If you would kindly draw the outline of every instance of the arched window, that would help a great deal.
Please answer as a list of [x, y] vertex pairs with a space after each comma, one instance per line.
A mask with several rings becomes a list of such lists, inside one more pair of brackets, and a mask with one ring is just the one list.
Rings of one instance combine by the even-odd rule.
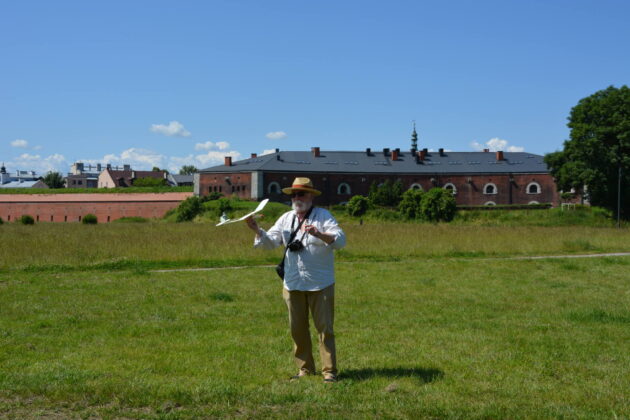
[[484, 204], [486, 206], [496, 206], [496, 203], [492, 201], [489, 201]]
[[498, 190], [495, 184], [491, 183], [486, 183], [483, 188], [484, 194], [497, 194], [498, 192]]
[[540, 194], [541, 192], [541, 185], [536, 182], [532, 182], [527, 185], [526, 190], [527, 194]]
[[454, 184], [450, 183], [446, 183], [443, 188], [447, 190], [450, 190], [453, 195], [455, 195], [457, 194], [457, 190]]
[[346, 183], [341, 183], [340, 185], [339, 183], [337, 194], [340, 195], [349, 195], [351, 194], [351, 190], [350, 186]]
[[421, 185], [417, 183], [413, 183], [409, 188], [411, 190], [416, 190], [423, 191], [423, 189]]
[[280, 185], [276, 182], [271, 182], [268, 186], [268, 193], [271, 194], [279, 194], [280, 192]]
[[536, 205], [540, 203], [537, 201], [531, 201], [527, 204], [532, 205]]

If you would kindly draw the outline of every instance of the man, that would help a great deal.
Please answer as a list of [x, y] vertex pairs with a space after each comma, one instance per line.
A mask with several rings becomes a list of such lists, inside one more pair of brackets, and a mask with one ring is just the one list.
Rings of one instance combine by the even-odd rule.
[[269, 249], [282, 245], [286, 247], [294, 231], [293, 245], [285, 251], [283, 287], [283, 296], [288, 308], [291, 334], [294, 342], [294, 357], [299, 370], [292, 380], [316, 373], [312, 353], [312, 346], [309, 329], [309, 309], [319, 336], [319, 348], [324, 382], [330, 383], [335, 382], [337, 373], [335, 343], [333, 328], [334, 312], [334, 259], [333, 250], [343, 248], [346, 242], [345, 235], [330, 212], [322, 208], [313, 208], [313, 198], [321, 194], [313, 185], [309, 178], [297, 177], [291, 186], [282, 190], [286, 194], [291, 196], [293, 210], [283, 214], [269, 231], [261, 229], [253, 217], [247, 218], [247, 224], [256, 234], [254, 246]]

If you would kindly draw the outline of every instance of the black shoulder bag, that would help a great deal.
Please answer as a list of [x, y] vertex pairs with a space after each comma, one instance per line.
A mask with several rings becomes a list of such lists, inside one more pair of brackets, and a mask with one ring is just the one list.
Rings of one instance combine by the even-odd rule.
[[[289, 239], [285, 247], [282, 260], [276, 267], [276, 271], [281, 280], [285, 280], [284, 279], [285, 272], [284, 265], [288, 247], [289, 249], [289, 244], [291, 244], [295, 238], [301, 227], [303, 223], [310, 215], [314, 207], [311, 207], [297, 227], [291, 234]], [[293, 219], [292, 226], [295, 222], [295, 214]]]

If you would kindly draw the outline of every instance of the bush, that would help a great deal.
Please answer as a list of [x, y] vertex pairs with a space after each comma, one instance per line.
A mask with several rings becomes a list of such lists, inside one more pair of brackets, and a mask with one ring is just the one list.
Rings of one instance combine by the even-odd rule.
[[220, 199], [224, 195], [218, 192], [212, 192], [206, 196], [204, 196], [201, 198], [202, 202], [212, 201]]
[[192, 221], [201, 211], [201, 201], [198, 197], [194, 196], [188, 198], [181, 203], [177, 209], [177, 215], [176, 220], [177, 222]]
[[22, 215], [19, 220], [20, 223], [24, 225], [33, 225], [35, 222], [33, 217], [29, 215]]
[[167, 180], [163, 178], [162, 178], [143, 177], [145, 178], [140, 178], [133, 180], [133, 186], [136, 187], [153, 187], [164, 186], [168, 185]]
[[98, 222], [97, 216], [93, 214], [89, 213], [91, 214], [86, 214], [82, 219], [82, 223], [85, 224], [97, 224]]
[[369, 207], [369, 200], [365, 197], [360, 195], [356, 195], [351, 198], [346, 206], [348, 214], [351, 216], [361, 216], [365, 214]]
[[403, 192], [403, 186], [401, 181], [397, 181], [393, 183], [388, 179], [384, 183], [378, 186], [373, 182], [369, 191], [368, 198], [371, 204], [377, 206], [384, 206], [393, 207], [398, 205], [401, 200]]
[[227, 212], [233, 209], [230, 199], [226, 198], [219, 198], [217, 202], [218, 202], [219, 215], [220, 214], [224, 214], [222, 213]]
[[402, 199], [398, 207], [399, 210], [402, 216], [408, 219], [414, 219], [421, 218], [421, 203], [423, 196], [423, 192], [419, 190], [411, 189], [402, 194]]
[[429, 221], [442, 221], [449, 222], [454, 218], [456, 211], [456, 203], [451, 191], [440, 188], [434, 188], [423, 194], [420, 209], [420, 211], [422, 218]]

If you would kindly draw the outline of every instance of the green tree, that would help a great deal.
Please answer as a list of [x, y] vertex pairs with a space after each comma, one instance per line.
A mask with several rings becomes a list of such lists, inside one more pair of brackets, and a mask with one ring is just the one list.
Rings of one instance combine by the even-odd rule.
[[152, 169], [152, 171], [156, 172], [163, 171], [167, 173], [168, 175], [169, 171], [165, 169], [160, 169], [159, 167], [155, 166]]
[[454, 218], [456, 211], [456, 202], [451, 192], [451, 191], [440, 188], [432, 188], [428, 192], [423, 193], [421, 202], [420, 211], [422, 218], [426, 220], [435, 222], [442, 221], [449, 222]]
[[354, 216], [361, 216], [366, 213], [369, 207], [369, 201], [366, 197], [359, 195], [355, 195], [348, 202], [346, 207], [349, 215]]
[[386, 180], [385, 182], [378, 186], [374, 183], [371, 184], [369, 191], [368, 198], [371, 204], [377, 206], [381, 206], [392, 207], [397, 206], [402, 198], [403, 188], [401, 180], [393, 183], [389, 180]]
[[199, 171], [198, 170], [194, 165], [183, 165], [179, 172], [180, 175], [191, 175]]
[[190, 221], [194, 219], [202, 210], [201, 201], [198, 197], [192, 196], [181, 202], [177, 209], [177, 213], [176, 220], [178, 222]]
[[617, 188], [619, 167], [622, 171], [622, 207], [621, 216], [627, 219], [630, 215], [630, 88], [624, 85], [620, 89], [611, 86], [579, 101], [572, 109], [569, 117], [570, 139], [564, 142], [564, 150], [545, 155], [545, 160], [560, 190], [568, 191], [572, 189], [588, 198], [592, 205], [600, 206], [617, 212]]
[[63, 177], [59, 172], [50, 171], [41, 179], [49, 188], [53, 189], [64, 188], [65, 186], [64, 182]]
[[421, 205], [423, 194], [421, 190], [410, 189], [403, 193], [401, 201], [399, 204], [398, 208], [402, 216], [409, 219], [415, 219], [421, 217]]

